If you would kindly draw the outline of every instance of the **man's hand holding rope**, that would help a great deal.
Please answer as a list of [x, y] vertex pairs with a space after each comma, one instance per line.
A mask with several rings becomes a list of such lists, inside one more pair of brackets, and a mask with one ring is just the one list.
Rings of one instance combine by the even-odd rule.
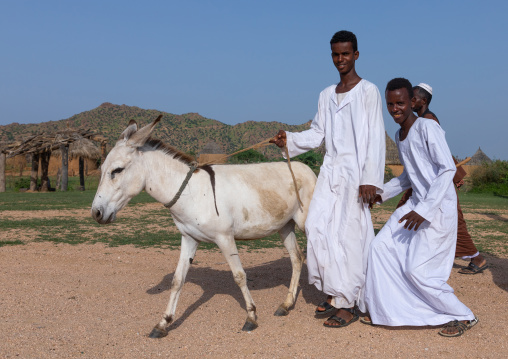
[[287, 140], [286, 132], [284, 130], [280, 130], [277, 135], [274, 136], [269, 142], [269, 143], [273, 143], [277, 145], [278, 147], [283, 148], [286, 146]]

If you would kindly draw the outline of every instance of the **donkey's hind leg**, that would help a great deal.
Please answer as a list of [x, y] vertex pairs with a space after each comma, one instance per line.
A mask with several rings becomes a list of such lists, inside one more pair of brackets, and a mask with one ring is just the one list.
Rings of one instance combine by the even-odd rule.
[[176, 307], [180, 293], [190, 266], [191, 262], [195, 255], [198, 244], [198, 242], [191, 238], [182, 235], [181, 244], [181, 249], [179, 261], [173, 277], [171, 288], [170, 299], [167, 308], [162, 317], [162, 319], [153, 329], [149, 336], [151, 338], [160, 338], [165, 337], [168, 333], [167, 326], [174, 322]]
[[304, 260], [304, 256], [297, 242], [295, 232], [295, 222], [292, 220], [279, 230], [279, 234], [290, 256], [292, 267], [292, 276], [287, 297], [285, 301], [281, 304], [274, 314], [276, 316], [284, 316], [289, 314], [289, 310], [294, 304], [296, 300], [297, 289]]
[[246, 303], [247, 317], [246, 321], [242, 329], [244, 331], [251, 331], [258, 328], [256, 312], [256, 307], [247, 286], [247, 281], [246, 274], [242, 266], [238, 253], [234, 238], [230, 237], [223, 237], [215, 241], [221, 250], [231, 269], [236, 284], [240, 287]]

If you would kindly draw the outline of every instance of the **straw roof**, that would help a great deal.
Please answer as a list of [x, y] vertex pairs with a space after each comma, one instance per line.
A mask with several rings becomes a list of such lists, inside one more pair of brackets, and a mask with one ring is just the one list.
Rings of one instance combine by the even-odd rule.
[[14, 148], [20, 145], [22, 143], [19, 141], [0, 141], [0, 153], [7, 153]]
[[479, 148], [476, 152], [472, 157], [468, 164], [469, 165], [481, 165], [484, 163], [490, 163], [493, 161], [481, 150], [480, 146]]
[[[97, 159], [101, 157], [100, 149], [90, 140], [82, 137], [69, 144], [69, 150], [68, 154], [70, 159], [77, 158], [81, 157], [87, 159]], [[61, 157], [61, 153], [60, 149], [59, 149], [52, 152], [52, 154], [58, 157]]]
[[395, 143], [389, 136], [385, 130], [386, 153], [385, 156], [385, 164], [388, 165], [401, 165], [401, 163], [398, 155], [398, 151], [397, 147]]
[[[26, 154], [41, 153], [46, 151], [50, 152], [58, 150], [63, 145], [69, 145], [74, 142], [84, 139], [92, 140], [101, 142], [106, 141], [106, 138], [91, 131], [82, 129], [76, 130], [66, 129], [68, 130], [59, 131], [55, 134], [39, 134], [27, 137], [6, 151], [9, 158], [17, 155]], [[85, 154], [91, 151], [84, 151]]]

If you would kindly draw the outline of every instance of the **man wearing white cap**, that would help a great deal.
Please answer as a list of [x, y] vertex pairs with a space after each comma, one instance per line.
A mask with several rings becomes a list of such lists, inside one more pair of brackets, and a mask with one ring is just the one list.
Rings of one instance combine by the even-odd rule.
[[[458, 220], [457, 241], [455, 257], [461, 257], [466, 260], [470, 259], [469, 265], [459, 270], [459, 274], [475, 274], [483, 272], [488, 266], [486, 260], [479, 252], [475, 246], [469, 233], [467, 227], [459, 202], [457, 200]], [[414, 101], [412, 106], [412, 110], [417, 113], [418, 117], [422, 117], [432, 119], [439, 123], [437, 116], [428, 109], [432, 98], [432, 87], [426, 83], [421, 83], [413, 87], [414, 95]], [[466, 173], [462, 167], [458, 167], [455, 175], [453, 181], [457, 188], [461, 187]], [[398, 208], [405, 204], [412, 194], [412, 189], [408, 189], [404, 194], [397, 207]], [[454, 163], [458, 163], [454, 157]]]
[[429, 110], [429, 106], [432, 98], [432, 88], [429, 84], [421, 83], [413, 88], [415, 101], [413, 107], [412, 105], [412, 110], [417, 113], [418, 117], [422, 117], [432, 119], [439, 123], [439, 121], [434, 113]]

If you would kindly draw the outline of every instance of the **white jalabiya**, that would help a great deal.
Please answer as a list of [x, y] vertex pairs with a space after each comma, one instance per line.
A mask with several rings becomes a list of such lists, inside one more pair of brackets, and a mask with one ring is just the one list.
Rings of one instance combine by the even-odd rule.
[[336, 85], [332, 85], [321, 92], [318, 105], [318, 111], [312, 122], [310, 129], [299, 133], [287, 133], [287, 146], [291, 157], [295, 156], [317, 147], [325, 140], [326, 151], [305, 224], [308, 242], [307, 255], [307, 263], [309, 274], [309, 282], [325, 293], [334, 296], [332, 304], [338, 308], [354, 306], [355, 302], [363, 309], [363, 287], [365, 282], [366, 264], [370, 242], [375, 236], [368, 206], [359, 201], [359, 185], [372, 185], [381, 189], [383, 185], [385, 156], [385, 133], [381, 106], [381, 99], [377, 86], [363, 79], [338, 103], [335, 91]]
[[[442, 129], [436, 122], [430, 119], [418, 118], [403, 141], [399, 141], [399, 130], [396, 134], [396, 141], [404, 171], [400, 176], [385, 184], [382, 196], [383, 202], [409, 188], [413, 188], [413, 195], [406, 203], [395, 211], [373, 241], [371, 245], [365, 289], [365, 299], [373, 324], [396, 326], [409, 325], [414, 326], [439, 325], [454, 320], [474, 320], [474, 314], [453, 294], [453, 290], [447, 283], [453, 263], [457, 236], [457, 199], [452, 180], [456, 169]], [[399, 223], [400, 218], [413, 210], [426, 219], [417, 231], [404, 229], [405, 222]]]

